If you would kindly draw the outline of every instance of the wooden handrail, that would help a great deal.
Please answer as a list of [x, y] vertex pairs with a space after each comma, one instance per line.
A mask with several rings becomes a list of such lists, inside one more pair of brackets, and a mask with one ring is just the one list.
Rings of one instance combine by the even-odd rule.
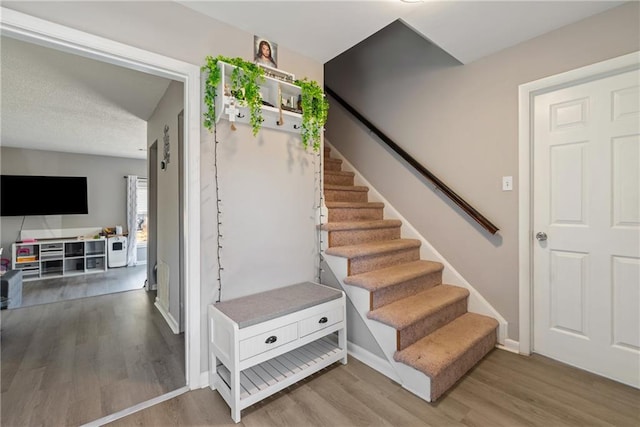
[[405, 151], [355, 109], [332, 90], [332, 89], [325, 85], [325, 92], [333, 98], [344, 108], [368, 128], [372, 132], [418, 172], [433, 183], [435, 187], [448, 197], [467, 214], [484, 228], [492, 234], [495, 234], [499, 229], [492, 223], [433, 174]]

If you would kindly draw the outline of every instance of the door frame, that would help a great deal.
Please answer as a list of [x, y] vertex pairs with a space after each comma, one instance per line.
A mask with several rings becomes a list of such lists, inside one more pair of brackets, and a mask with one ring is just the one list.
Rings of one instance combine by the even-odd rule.
[[154, 75], [182, 82], [184, 83], [185, 134], [184, 160], [184, 173], [185, 191], [182, 196], [185, 208], [185, 219], [181, 231], [187, 241], [185, 245], [185, 309], [187, 313], [185, 329], [185, 370], [187, 389], [201, 388], [201, 376], [200, 295], [200, 135], [200, 67], [168, 57], [41, 19], [0, 6], [0, 29], [2, 35], [20, 40]]
[[640, 68], [640, 51], [635, 52], [520, 85], [519, 90], [519, 201], [519, 217], [518, 245], [519, 249], [519, 353], [527, 355], [531, 354], [533, 344], [532, 340], [533, 334], [533, 263], [532, 246], [534, 241], [532, 224], [533, 220], [533, 128], [534, 112], [533, 103], [536, 96], [545, 93], [629, 71]]

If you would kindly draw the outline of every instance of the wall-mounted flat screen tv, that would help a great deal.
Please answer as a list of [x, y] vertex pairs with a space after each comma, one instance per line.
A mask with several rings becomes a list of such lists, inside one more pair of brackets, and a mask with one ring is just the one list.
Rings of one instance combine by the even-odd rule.
[[88, 214], [87, 177], [12, 175], [0, 175], [0, 216], [24, 216], [49, 215]]

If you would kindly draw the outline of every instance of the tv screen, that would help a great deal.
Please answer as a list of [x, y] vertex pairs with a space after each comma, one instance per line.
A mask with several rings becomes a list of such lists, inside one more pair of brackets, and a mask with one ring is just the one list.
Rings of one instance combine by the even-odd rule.
[[49, 215], [88, 214], [87, 177], [50, 176], [6, 175], [0, 175], [0, 216], [24, 216]]

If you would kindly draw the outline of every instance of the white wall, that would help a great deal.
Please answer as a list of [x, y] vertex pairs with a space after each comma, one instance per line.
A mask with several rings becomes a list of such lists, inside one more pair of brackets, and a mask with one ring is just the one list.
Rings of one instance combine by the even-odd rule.
[[[46, 2], [3, 2], [2, 6], [44, 19], [200, 66], [204, 64], [206, 55], [252, 58], [253, 34], [243, 31], [197, 13], [174, 2]], [[237, 212], [225, 204], [224, 229], [227, 236], [234, 235], [247, 239], [241, 247], [231, 246], [233, 251], [225, 249], [223, 263], [228, 260], [231, 275], [223, 279], [223, 298], [289, 284], [294, 281], [314, 279], [316, 257], [293, 242], [307, 238], [306, 234], [297, 237], [301, 224], [283, 228], [277, 227], [270, 236], [258, 234], [254, 243], [251, 233], [255, 231], [245, 220], [235, 219], [235, 215], [249, 215], [247, 211]], [[256, 150], [264, 156], [265, 162], [259, 165], [266, 172], [260, 176], [268, 182], [274, 197], [264, 197], [260, 200], [279, 206], [285, 216], [295, 212], [308, 216], [308, 206], [302, 203], [308, 195], [308, 174], [313, 174], [312, 168], [298, 163], [311, 161], [298, 153], [289, 136], [265, 129], [257, 139], [245, 134], [246, 126], [240, 126], [237, 135], [224, 141], [231, 149]], [[208, 371], [206, 307], [217, 298], [217, 264], [214, 249], [216, 244], [215, 191], [213, 180], [212, 134], [203, 129], [201, 151], [201, 232], [201, 371]], [[322, 64], [294, 52], [279, 44], [279, 67], [300, 77], [323, 82], [323, 69]], [[232, 173], [234, 180], [220, 180], [230, 185], [223, 191], [234, 190], [253, 177], [248, 161], [254, 154], [242, 151], [237, 154], [226, 152], [223, 166]], [[254, 206], [254, 213], [260, 222], [272, 219], [281, 224], [272, 211], [263, 209], [254, 201], [247, 200], [241, 203]], [[298, 220], [311, 225], [312, 220], [306, 217]], [[234, 267], [242, 259], [243, 272]], [[234, 231], [229, 225], [239, 225], [242, 229]], [[294, 205], [284, 207], [278, 200]], [[248, 174], [237, 174], [238, 170], [246, 170]]]
[[[162, 262], [169, 266], [169, 284], [168, 301], [160, 301], [163, 306], [178, 324], [180, 320], [180, 289], [181, 283], [179, 255], [179, 194], [179, 164], [181, 160], [178, 154], [178, 115], [184, 108], [184, 83], [172, 81], [148, 121], [147, 126], [147, 147], [157, 141], [158, 156], [156, 165], [157, 175], [156, 183], [158, 187], [156, 212], [157, 228], [157, 260], [158, 264]], [[168, 126], [169, 144], [169, 162], [164, 170], [160, 168], [160, 163], [164, 158], [164, 125]], [[158, 296], [162, 293], [159, 289]]]
[[0, 217], [0, 240], [4, 251], [3, 257], [9, 256], [12, 243], [18, 239], [20, 228], [27, 230], [38, 229], [60, 229], [94, 227], [100, 228], [121, 225], [126, 228], [126, 186], [125, 175], [132, 175], [146, 176], [146, 161], [133, 159], [55, 152], [4, 147], [0, 149], [0, 174], [11, 174], [67, 176], [87, 176], [88, 192], [88, 215], [59, 215], [16, 217]]
[[[398, 162], [389, 152], [343, 114], [337, 103], [332, 103], [327, 128], [327, 138], [435, 247], [509, 322], [509, 339], [518, 339], [518, 86], [527, 82], [635, 51], [640, 49], [639, 2], [631, 2], [465, 65], [458, 62], [399, 23], [395, 23], [326, 64], [326, 83], [408, 152], [501, 229], [496, 236], [491, 236], [427, 183]], [[502, 192], [501, 176], [514, 176], [514, 191]]]
[[[237, 124], [237, 131], [231, 131], [227, 120], [218, 123], [218, 171], [219, 197], [221, 201], [221, 228], [222, 290], [221, 299], [225, 300], [309, 280], [316, 280], [318, 270], [319, 254], [316, 209], [319, 204], [319, 190], [317, 175], [319, 162], [318, 156], [311, 151], [302, 149], [300, 135], [263, 128], [255, 139], [249, 126]], [[206, 256], [212, 256], [217, 246], [212, 245], [207, 248]], [[203, 158], [205, 165], [213, 160], [208, 152]], [[205, 134], [209, 147], [213, 142], [212, 135]], [[216, 219], [211, 215], [208, 220]]]

